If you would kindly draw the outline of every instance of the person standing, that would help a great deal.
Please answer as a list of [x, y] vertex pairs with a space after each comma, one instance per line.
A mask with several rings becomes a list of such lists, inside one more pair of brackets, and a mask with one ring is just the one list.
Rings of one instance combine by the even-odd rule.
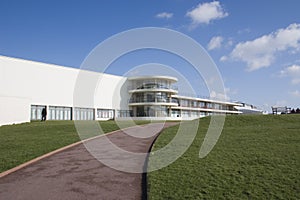
[[47, 111], [45, 106], [42, 110], [42, 114], [41, 112], [42, 116], [41, 122], [42, 121], [46, 121]]

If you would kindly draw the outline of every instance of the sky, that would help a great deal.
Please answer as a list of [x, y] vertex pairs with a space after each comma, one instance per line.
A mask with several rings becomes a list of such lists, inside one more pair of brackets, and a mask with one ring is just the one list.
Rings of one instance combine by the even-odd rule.
[[[228, 98], [253, 104], [264, 110], [270, 111], [271, 106], [286, 106], [294, 108], [300, 107], [300, 0], [241, 0], [237, 1], [227, 0], [212, 1], [180, 0], [154, 0], [150, 1], [140, 0], [94, 0], [54, 0], [50, 1], [38, 0], [0, 0], [0, 55], [78, 68], [93, 49], [102, 42], [114, 35], [134, 28], [153, 27], [167, 28], [185, 34], [197, 42], [205, 49], [216, 65], [223, 79]], [[130, 53], [121, 57], [112, 64], [106, 72], [118, 75], [124, 75], [137, 66], [143, 66], [153, 71], [147, 63], [157, 63], [172, 67], [198, 88], [197, 94], [204, 96], [212, 95], [203, 86], [203, 80], [196, 76], [189, 63], [171, 54], [157, 50], [145, 50]]]

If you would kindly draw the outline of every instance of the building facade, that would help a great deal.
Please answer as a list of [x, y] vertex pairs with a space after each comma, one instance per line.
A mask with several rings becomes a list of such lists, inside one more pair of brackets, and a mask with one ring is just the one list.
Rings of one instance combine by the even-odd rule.
[[181, 119], [193, 119], [207, 116], [215, 114], [238, 114], [242, 113], [235, 109], [235, 106], [240, 106], [240, 104], [236, 103], [207, 99], [190, 97], [178, 95], [177, 87], [172, 84], [177, 83], [177, 79], [173, 77], [163, 76], [141, 76], [139, 77], [128, 77], [129, 90], [128, 90], [130, 98], [128, 106], [132, 117], [153, 117], [158, 118]]
[[[163, 119], [176, 120], [193, 119], [215, 114], [238, 114], [243, 112], [236, 110], [234, 106], [241, 106], [241, 103], [236, 103], [184, 96], [179, 95], [179, 92], [175, 85], [177, 81], [176, 77], [160, 76], [125, 77], [76, 69], [55, 65], [1, 56], [0, 57], [0, 125], [21, 123], [28, 122], [32, 120], [41, 120], [41, 112], [44, 107], [47, 111], [47, 120], [105, 120], [118, 118], [123, 119], [130, 117], [136, 119]], [[87, 80], [95, 80], [96, 85], [91, 88], [88, 85], [78, 86], [83, 88], [82, 96], [87, 95], [84, 93], [92, 93], [92, 100], [88, 101], [77, 101], [77, 97], [74, 93], [80, 75], [84, 75]]]

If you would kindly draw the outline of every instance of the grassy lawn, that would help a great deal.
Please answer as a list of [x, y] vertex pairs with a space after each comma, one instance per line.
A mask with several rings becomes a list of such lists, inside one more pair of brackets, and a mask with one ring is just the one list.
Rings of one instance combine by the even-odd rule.
[[[80, 140], [75, 128], [74, 121], [51, 121], [41, 122], [38, 121], [34, 122], [15, 125], [0, 126], [0, 173], [32, 159], [52, 151]], [[119, 129], [118, 125], [113, 121], [96, 122], [78, 121], [79, 127], [90, 127], [91, 123], [99, 123], [104, 132], [107, 133]], [[92, 128], [88, 128], [86, 133], [81, 137], [86, 138], [101, 134]], [[122, 127], [127, 127], [133, 124], [122, 122]], [[137, 121], [136, 124], [150, 123], [146, 121]]]
[[[199, 129], [196, 138], [193, 143], [184, 155], [172, 164], [160, 170], [148, 173], [148, 195], [149, 199], [157, 200], [162, 199], [204, 199], [300, 199], [300, 115], [262, 116], [228, 116], [221, 136], [216, 145], [207, 157], [199, 159], [199, 150], [204, 138], [210, 119], [208, 118], [201, 119]], [[167, 144], [174, 136], [178, 127], [172, 127], [167, 129], [160, 135], [155, 144], [153, 151], [159, 149]], [[151, 155], [148, 163], [151, 165]]]

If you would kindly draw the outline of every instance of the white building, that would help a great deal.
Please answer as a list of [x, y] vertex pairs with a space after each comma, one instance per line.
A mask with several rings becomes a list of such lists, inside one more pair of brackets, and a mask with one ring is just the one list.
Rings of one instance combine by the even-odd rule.
[[[55, 65], [1, 56], [0, 57], [0, 125], [28, 122], [41, 119], [41, 109], [47, 108], [47, 120], [102, 120], [131, 117], [146, 119], [150, 118], [159, 119], [179, 120], [184, 119], [192, 119], [214, 114], [238, 114], [242, 113], [234, 108], [242, 105], [239, 103], [235, 103], [183, 96], [178, 95], [178, 90], [173, 84], [177, 82], [177, 78], [164, 76], [125, 77], [82, 70]], [[90, 101], [81, 101], [76, 99], [82, 94], [74, 94], [74, 90], [79, 87], [85, 87], [80, 90], [93, 95]], [[96, 80], [97, 84], [93, 87], [78, 86], [78, 77], [83, 76], [89, 80]]]

